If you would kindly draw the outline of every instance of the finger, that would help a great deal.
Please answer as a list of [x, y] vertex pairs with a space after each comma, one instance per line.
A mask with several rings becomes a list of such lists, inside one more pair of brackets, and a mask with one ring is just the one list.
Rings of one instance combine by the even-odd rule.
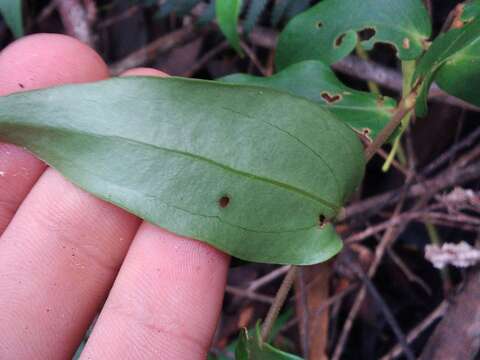
[[[74, 187], [53, 169], [48, 169], [43, 173], [21, 205], [0, 239], [0, 330], [0, 359], [54, 359], [71, 357], [97, 310], [104, 301], [139, 224], [137, 218]], [[75, 81], [67, 66], [75, 66], [79, 75], [83, 70], [91, 74], [83, 80], [96, 80], [94, 74], [105, 76], [105, 63], [92, 61], [79, 63], [79, 59], [87, 57], [82, 52], [93, 52], [73, 39], [62, 37], [62, 41], [67, 49], [75, 46], [64, 44], [72, 41], [77, 45], [76, 50], [62, 52], [57, 43], [58, 36], [45, 35], [29, 41], [32, 49], [40, 47], [35, 41], [39, 41], [44, 48], [42, 55], [38, 57], [44, 72], [51, 73], [57, 83], [62, 81], [63, 73], [70, 82]], [[39, 69], [37, 74], [26, 73], [26, 78], [33, 79], [43, 76]], [[16, 57], [28, 56], [24, 48]], [[54, 84], [47, 78], [44, 83]], [[51, 57], [50, 62], [42, 57]], [[64, 69], [56, 73], [55, 68]], [[94, 65], [101, 68], [94, 70]]]
[[81, 359], [173, 359], [184, 360], [205, 359], [217, 322], [222, 302], [229, 260], [227, 255], [201, 242], [180, 237], [147, 223], [143, 223], [136, 235], [118, 276], [82, 355]]
[[[108, 69], [99, 56], [84, 44], [71, 38], [62, 35], [48, 34], [39, 34], [26, 37], [11, 44], [0, 53], [0, 96], [15, 92], [29, 90], [66, 83], [74, 83], [94, 81], [108, 77]], [[45, 164], [21, 148], [8, 144], [0, 143], [0, 234], [2, 234], [16, 210], [45, 168]]]
[[125, 77], [126, 76], [150, 76], [165, 77], [169, 76], [166, 73], [156, 69], [143, 67], [142, 67], [130, 69], [121, 74], [121, 76]]
[[[221, 307], [229, 261], [229, 256], [203, 243], [175, 235], [167, 231], [144, 222], [137, 233], [119, 274], [83, 353], [81, 359], [116, 359], [120, 358], [143, 359], [155, 358], [174, 359], [204, 359], [214, 333]], [[152, 69], [134, 69], [125, 74], [130, 75], [165, 76], [165, 74]]]

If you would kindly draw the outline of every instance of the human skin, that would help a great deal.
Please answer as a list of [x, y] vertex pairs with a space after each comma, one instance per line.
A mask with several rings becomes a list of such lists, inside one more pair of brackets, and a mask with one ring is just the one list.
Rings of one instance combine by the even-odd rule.
[[[70, 359], [96, 314], [102, 311], [80, 359], [205, 359], [217, 322], [222, 302], [229, 260], [227, 255], [201, 242], [181, 237], [139, 219], [123, 210], [96, 198], [71, 184], [60, 174], [23, 149], [0, 142], [0, 359]], [[23, 38], [0, 52], [0, 95], [69, 83], [91, 82], [109, 78], [107, 66], [93, 50], [76, 40], [62, 35], [38, 34]], [[143, 68], [130, 70], [123, 75], [167, 76], [157, 70]]]

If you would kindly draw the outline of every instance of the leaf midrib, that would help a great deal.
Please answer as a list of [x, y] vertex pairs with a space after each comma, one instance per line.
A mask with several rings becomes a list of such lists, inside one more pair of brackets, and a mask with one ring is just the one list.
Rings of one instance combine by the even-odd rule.
[[338, 212], [340, 207], [307, 191], [301, 189], [293, 185], [268, 178], [263, 176], [259, 176], [240, 170], [234, 168], [203, 156], [197, 155], [193, 153], [186, 151], [168, 148], [166, 147], [152, 144], [136, 139], [130, 139], [119, 135], [101, 134], [96, 134], [76, 129], [45, 125], [39, 126], [31, 123], [23, 125], [33, 128], [50, 129], [53, 131], [62, 131], [68, 133], [77, 133], [86, 136], [101, 138], [115, 139], [131, 143], [153, 148], [157, 150], [173, 153], [201, 161], [220, 168], [228, 172], [231, 172], [237, 175], [255, 180], [280, 187], [288, 191], [296, 193], [315, 201], [327, 207], [336, 212]]

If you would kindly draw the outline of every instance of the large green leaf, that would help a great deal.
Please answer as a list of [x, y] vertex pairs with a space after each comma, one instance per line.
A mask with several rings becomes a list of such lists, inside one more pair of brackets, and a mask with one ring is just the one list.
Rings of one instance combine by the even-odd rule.
[[0, 139], [26, 147], [57, 169], [78, 186], [147, 220], [178, 234], [199, 239], [242, 259], [261, 262], [306, 264], [323, 261], [339, 251], [341, 243], [331, 225], [319, 226], [336, 216], [344, 202], [361, 181], [364, 168], [362, 146], [352, 130], [313, 102], [270, 89], [180, 78], [119, 78], [92, 84], [67, 86], [0, 97]]
[[260, 325], [258, 322], [255, 330], [250, 332], [242, 328], [235, 354], [235, 359], [238, 360], [301, 360], [303, 359], [295, 355], [284, 352], [263, 341], [260, 334]]
[[22, 8], [22, 0], [0, 0], [0, 12], [4, 18], [5, 22], [9, 26], [15, 37], [19, 37], [23, 36], [24, 31], [23, 31]]
[[[470, 44], [457, 52], [448, 59], [439, 69], [434, 79], [440, 87], [448, 93], [480, 107], [480, 31], [477, 25], [476, 31], [478, 31], [477, 36]], [[480, 14], [480, 0], [476, 0], [464, 5], [461, 20], [464, 26], [477, 19]]]
[[307, 98], [314, 101], [322, 107], [330, 111], [357, 131], [374, 138], [390, 119], [396, 103], [393, 99], [351, 89], [338, 80], [331, 68], [319, 61], [310, 60], [292, 65], [270, 77], [259, 77], [242, 74], [235, 74], [224, 77], [221, 80], [233, 83], [241, 83], [269, 87]]
[[397, 49], [398, 57], [403, 60], [415, 59], [422, 54], [425, 40], [429, 38], [431, 33], [431, 27], [428, 14], [421, 0], [324, 0], [291, 20], [280, 36], [276, 54], [276, 66], [281, 69], [298, 62], [306, 60], [320, 60], [329, 64], [334, 63], [349, 54], [354, 48], [359, 38], [358, 33], [365, 37], [371, 37], [362, 44], [368, 49], [376, 42], [392, 43]]
[[242, 7], [242, 0], [216, 0], [216, 13], [218, 24], [221, 30], [225, 36], [232, 47], [240, 54], [242, 54], [242, 50], [240, 44], [240, 40], [239, 35], [237, 29], [238, 24], [238, 20]]
[[460, 28], [450, 30], [446, 33], [439, 35], [433, 42], [430, 48], [421, 59], [417, 67], [414, 77], [414, 84], [419, 87], [418, 91], [419, 93], [416, 108], [417, 115], [421, 116], [425, 116], [427, 111], [427, 103], [428, 91], [433, 81], [437, 81], [440, 87], [447, 92], [472, 103], [480, 106], [480, 19], [475, 19]]

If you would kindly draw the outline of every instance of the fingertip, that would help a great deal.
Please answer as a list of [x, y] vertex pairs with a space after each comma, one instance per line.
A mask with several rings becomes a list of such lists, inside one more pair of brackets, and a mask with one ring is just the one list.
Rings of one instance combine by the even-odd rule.
[[109, 74], [107, 65], [95, 51], [75, 38], [59, 34], [34, 34], [13, 42], [0, 53], [0, 96], [15, 92], [35, 89], [67, 83], [79, 83], [96, 81], [107, 78]]
[[178, 265], [180, 259], [186, 262], [184, 266], [197, 269], [199, 265], [206, 267], [211, 267], [215, 269], [228, 269], [230, 261], [230, 256], [223, 252], [204, 242], [193, 239], [186, 238], [147, 222], [144, 222], [137, 236], [148, 239], [159, 239], [157, 242], [153, 241], [149, 244], [154, 248], [156, 253], [166, 253], [170, 252], [170, 256], [166, 263], [171, 260], [171, 268], [173, 272]]
[[152, 68], [142, 67], [138, 67], [140, 68], [136, 68], [130, 69], [122, 73], [120, 76], [147, 76], [164, 77], [168, 77], [169, 75], [159, 70]]

